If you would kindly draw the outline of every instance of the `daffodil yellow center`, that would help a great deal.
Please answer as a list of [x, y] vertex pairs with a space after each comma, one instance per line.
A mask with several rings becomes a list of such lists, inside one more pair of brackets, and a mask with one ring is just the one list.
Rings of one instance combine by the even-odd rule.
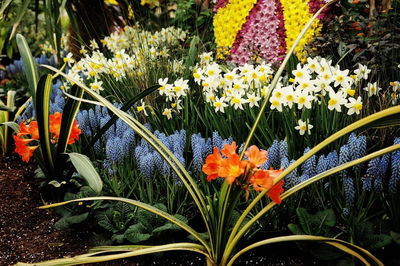
[[216, 107], [221, 107], [222, 103], [221, 105], [221, 102], [215, 102], [214, 105]]
[[303, 96], [299, 98], [299, 102], [300, 104], [304, 104], [306, 102], [306, 98]]
[[330, 106], [334, 106], [337, 102], [337, 100], [335, 99], [330, 99], [328, 103]]
[[354, 96], [355, 92], [355, 90], [353, 89], [348, 89], [347, 92], [348, 95], [353, 96]]
[[362, 110], [362, 104], [358, 104], [358, 103], [354, 105], [354, 108], [358, 110]]

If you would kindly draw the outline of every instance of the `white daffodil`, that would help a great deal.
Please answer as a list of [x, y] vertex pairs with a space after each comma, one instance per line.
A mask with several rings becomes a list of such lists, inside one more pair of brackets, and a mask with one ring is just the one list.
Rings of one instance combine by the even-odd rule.
[[352, 85], [353, 81], [353, 79], [352, 78], [348, 76], [349, 70], [345, 70], [341, 71], [339, 68], [334, 71], [333, 80], [334, 78], [334, 85], [335, 87], [339, 86], [344, 87], [348, 87]]
[[158, 89], [160, 95], [166, 94], [167, 90], [168, 92], [171, 86], [172, 88], [172, 85], [168, 84], [168, 78], [163, 79], [161, 78], [159, 80], [158, 78], [158, 83], [160, 86]]
[[213, 103], [213, 107], [215, 108], [215, 112], [221, 111], [220, 112], [224, 113], [224, 108], [228, 106], [229, 105], [225, 103], [225, 97], [220, 97], [222, 98], [216, 97], [215, 96], [215, 101]]
[[139, 102], [142, 103], [138, 106], [137, 107], [137, 111], [140, 112], [138, 113], [143, 112], [145, 116], [149, 116], [148, 115], [146, 111], [146, 106], [144, 101], [142, 100]]
[[300, 83], [306, 80], [310, 80], [311, 78], [311, 77], [306, 68], [300, 65], [302, 64], [298, 63], [296, 70], [293, 70], [292, 73], [294, 76], [295, 83]]
[[284, 99], [284, 105], [290, 107], [288, 108], [292, 108], [293, 105], [297, 98], [292, 86], [287, 86], [289, 87], [285, 87], [283, 91], [284, 93], [283, 97]]
[[275, 96], [271, 96], [269, 100], [271, 104], [271, 110], [277, 109], [280, 112], [282, 112], [282, 98], [276, 98]]
[[368, 92], [368, 96], [370, 97], [374, 95], [377, 95], [378, 93], [381, 89], [381, 88], [377, 86], [377, 82], [373, 82], [375, 83], [369, 83], [366, 85], [368, 86], [363, 89]]
[[181, 96], [186, 96], [186, 93], [189, 91], [188, 80], [184, 80], [181, 78], [174, 82], [173, 89], [177, 98], [179, 98]]
[[91, 89], [93, 89], [95, 91], [101, 91], [105, 89], [102, 88], [102, 84], [103, 82], [96, 79], [95, 80], [95, 81], [89, 84]]
[[165, 108], [163, 112], [163, 115], [167, 117], [168, 119], [168, 120], [172, 118], [172, 110], [168, 108]]
[[233, 106], [236, 111], [239, 107], [239, 109], [244, 110], [243, 108], [243, 104], [248, 103], [248, 100], [243, 98], [241, 94], [239, 93], [233, 93], [230, 97], [230, 102], [231, 106]]
[[303, 108], [303, 106], [308, 109], [311, 109], [312, 105], [312, 101], [314, 100], [314, 96], [308, 94], [308, 92], [304, 91], [296, 90], [295, 94], [296, 94], [295, 102], [296, 102], [298, 106], [297, 106], [299, 110]]
[[349, 109], [347, 113], [349, 115], [351, 115], [355, 113], [358, 115], [359, 115], [361, 110], [362, 110], [363, 104], [362, 106], [362, 101], [360, 96], [356, 99], [352, 97], [348, 98], [349, 101], [350, 102], [344, 105]]
[[315, 81], [314, 79], [315, 84], [314, 91], [316, 93], [320, 92], [324, 97], [328, 91], [332, 90], [332, 87], [330, 85], [330, 81], [326, 81], [324, 78], [320, 77], [318, 77]]
[[254, 93], [249, 93], [248, 92], [247, 97], [249, 103], [249, 107], [252, 108], [254, 106], [260, 107], [258, 103], [261, 99], [262, 98]]
[[221, 71], [221, 70], [219, 66], [219, 64], [215, 63], [211, 63], [213, 64], [209, 64], [206, 68], [204, 72], [209, 77], [215, 77], [219, 75]]
[[69, 52], [66, 57], [63, 58], [64, 63], [67, 63], [68, 67], [69, 67], [73, 66], [71, 65], [74, 64], [75, 61], [74, 60], [72, 57], [73, 56], [71, 52]]
[[309, 124], [309, 120], [306, 121], [308, 122], [302, 121], [301, 119], [299, 120], [298, 121], [298, 126], [295, 126], [295, 129], [298, 130], [300, 135], [304, 135], [307, 130], [308, 135], [312, 134], [311, 133], [311, 129], [313, 128], [313, 125]]
[[342, 91], [338, 91], [336, 94], [332, 89], [329, 93], [330, 100], [328, 102], [328, 109], [331, 110], [335, 109], [337, 112], [341, 112], [341, 106], [347, 103], [347, 99], [344, 96], [343, 92]]
[[358, 69], [357, 69], [353, 72], [355, 73], [358, 80], [362, 79], [366, 80], [368, 79], [368, 75], [371, 71], [367, 66], [360, 64], [358, 64]]

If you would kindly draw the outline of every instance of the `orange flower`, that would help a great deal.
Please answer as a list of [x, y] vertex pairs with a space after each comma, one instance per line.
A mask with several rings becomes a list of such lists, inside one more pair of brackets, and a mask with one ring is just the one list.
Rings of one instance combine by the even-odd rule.
[[267, 194], [270, 198], [270, 199], [278, 204], [282, 203], [281, 202], [280, 194], [284, 191], [282, 187], [282, 185], [284, 181], [282, 180], [281, 180], [271, 188], [267, 193]]
[[352, 3], [354, 4], [358, 4], [359, 2], [359, 0], [353, 0]]
[[18, 135], [14, 135], [13, 138], [14, 138], [16, 147], [15, 152], [17, 152], [21, 157], [22, 155], [22, 160], [26, 162], [29, 162], [30, 157], [32, 156], [35, 149], [39, 147], [37, 146], [30, 146], [26, 145], [28, 144], [34, 139], [25, 139]]
[[[58, 141], [60, 133], [61, 124], [62, 120], [62, 114], [58, 112], [55, 113], [50, 115], [49, 118], [49, 129], [50, 133], [52, 133], [55, 140]], [[81, 130], [80, 130], [76, 121], [77, 120], [74, 120], [70, 135], [68, 140], [68, 144], [72, 144], [77, 140], [79, 139], [79, 135], [81, 134]]]
[[25, 122], [21, 122], [19, 126], [20, 131], [19, 131], [18, 135], [21, 136], [31, 134], [30, 132], [30, 128], [27, 127], [24, 123]]
[[237, 146], [235, 141], [233, 141], [231, 145], [227, 144], [225, 144], [223, 150], [222, 148], [221, 153], [225, 156], [229, 158], [230, 157], [233, 155], [237, 154], [236, 153]]
[[32, 121], [29, 125], [29, 131], [32, 136], [32, 138], [38, 140], [39, 138], [39, 134], [37, 121]]
[[68, 140], [68, 144], [72, 144], [77, 140], [79, 139], [79, 135], [81, 134], [81, 130], [79, 128], [76, 120], [74, 120], [70, 135]]
[[268, 171], [263, 170], [259, 170], [251, 177], [250, 181], [252, 184], [255, 191], [260, 191], [264, 189], [269, 189], [272, 187], [273, 183], [273, 178], [270, 176]]
[[228, 159], [224, 159], [221, 164], [219, 169], [218, 170], [218, 175], [225, 178], [229, 184], [232, 184], [235, 180], [239, 176], [244, 173], [244, 170], [247, 164], [247, 162], [245, 161], [241, 161], [239, 155], [237, 154], [232, 154]]
[[364, 33], [358, 33], [357, 36], [362, 37], [360, 36], [364, 36]]
[[206, 159], [206, 163], [203, 165], [202, 170], [206, 175], [207, 173], [207, 180], [210, 181], [214, 179], [218, 178], [218, 170], [223, 160], [221, 156], [217, 147], [215, 147], [213, 151], [213, 154], [208, 155]]
[[256, 167], [260, 167], [263, 163], [265, 163], [267, 159], [267, 151], [260, 151], [257, 146], [253, 145], [245, 152], [245, 154], [249, 160], [251, 169], [252, 168]]
[[49, 119], [49, 129], [50, 133], [54, 134], [54, 138], [57, 140], [58, 140], [60, 131], [61, 124], [62, 114], [58, 112], [57, 112], [53, 114], [50, 114]]

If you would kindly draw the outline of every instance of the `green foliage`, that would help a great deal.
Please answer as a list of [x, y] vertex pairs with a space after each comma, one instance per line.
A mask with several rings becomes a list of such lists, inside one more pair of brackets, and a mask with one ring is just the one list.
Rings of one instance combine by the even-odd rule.
[[392, 242], [392, 237], [389, 235], [382, 232], [378, 229], [374, 223], [367, 221], [365, 221], [360, 223], [354, 228], [355, 232], [355, 237], [360, 244], [362, 246], [369, 250], [373, 251], [374, 250], [380, 249], [388, 245]]
[[330, 232], [336, 224], [336, 216], [333, 210], [331, 209], [320, 211], [314, 214], [310, 214], [306, 209], [298, 207], [296, 210], [297, 215], [299, 220], [300, 226], [295, 224], [289, 224], [288, 226], [290, 231], [295, 234], [319, 235], [324, 236], [333, 236]]
[[[165, 235], [180, 231], [181, 229], [180, 227], [166, 220], [155, 214], [142, 209], [139, 209], [136, 214], [135, 219], [136, 223], [130, 226], [126, 231], [125, 236], [128, 241], [132, 243], [138, 243], [143, 242], [150, 239], [155, 239]], [[154, 207], [163, 211], [167, 211], [166, 205], [160, 204], [155, 204]], [[181, 215], [174, 215], [174, 217], [178, 219], [187, 224], [188, 222], [186, 218]]]
[[76, 215], [72, 215], [69, 213], [64, 216], [59, 220], [55, 223], [55, 227], [59, 230], [65, 230], [69, 228], [73, 225], [79, 224], [86, 220], [88, 218], [89, 212], [87, 212], [80, 214]]

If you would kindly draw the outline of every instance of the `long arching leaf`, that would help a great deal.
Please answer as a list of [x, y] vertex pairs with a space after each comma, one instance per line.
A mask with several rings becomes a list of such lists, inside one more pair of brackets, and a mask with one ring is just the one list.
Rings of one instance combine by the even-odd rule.
[[[384, 264], [374, 256], [371, 253], [364, 249], [355, 245], [342, 240], [331, 238], [319, 236], [299, 235], [294, 235], [292, 236], [285, 236], [272, 238], [257, 242], [251, 245], [250, 245], [236, 253], [228, 263], [227, 266], [231, 266], [236, 259], [241, 255], [246, 252], [252, 249], [265, 245], [284, 242], [293, 241], [317, 241], [325, 243], [333, 246], [341, 250], [346, 253], [355, 257], [362, 261], [366, 265], [370, 265], [368, 260], [373, 262], [380, 266]], [[367, 261], [366, 256], [368, 259]]]
[[44, 262], [32, 264], [23, 263], [19, 263], [16, 265], [39, 265], [43, 266], [47, 265], [49, 266], [64, 265], [75, 265], [92, 263], [108, 261], [142, 255], [151, 254], [159, 252], [171, 251], [178, 250], [184, 250], [191, 251], [202, 254], [208, 257], [206, 251], [203, 246], [197, 244], [191, 243], [172, 243], [174, 244], [159, 245], [161, 246], [146, 247], [137, 250], [131, 251], [128, 249], [116, 250], [117, 254], [103, 255], [104, 253], [106, 254], [109, 252], [99, 252], [93, 253], [77, 256], [71, 258], [67, 258], [52, 260]]
[[[81, 102], [73, 99], [72, 98], [68, 98], [63, 111], [62, 120], [60, 129], [60, 133], [57, 147], [56, 152], [55, 165], [56, 169], [65, 169], [65, 157], [61, 155], [66, 152], [68, 142], [71, 132], [76, 115], [79, 110], [79, 105], [80, 107]], [[84, 91], [79, 86], [74, 85], [71, 89], [71, 94], [78, 98], [82, 98]]]
[[29, 86], [34, 105], [36, 104], [36, 89], [39, 79], [38, 71], [37, 68], [36, 63], [32, 55], [28, 45], [25, 38], [20, 34], [16, 34], [16, 40], [19, 51], [20, 52], [26, 76]]
[[37, 117], [38, 127], [40, 142], [40, 146], [43, 158], [47, 169], [50, 174], [54, 174], [54, 163], [51, 145], [50, 144], [49, 121], [49, 117], [50, 95], [52, 83], [52, 75], [48, 74], [49, 75], [43, 75], [39, 81], [37, 88], [36, 107], [36, 113]]

